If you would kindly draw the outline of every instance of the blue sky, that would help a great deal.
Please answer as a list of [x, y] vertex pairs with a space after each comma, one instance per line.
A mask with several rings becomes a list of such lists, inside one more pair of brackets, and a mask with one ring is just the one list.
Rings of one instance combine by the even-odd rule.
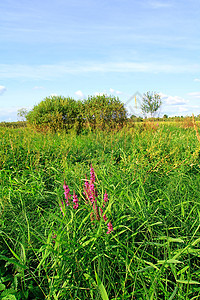
[[160, 114], [177, 115], [183, 115], [200, 114], [200, 4], [198, 0], [74, 0], [0, 0], [0, 121], [17, 121], [17, 111], [21, 108], [30, 109], [46, 97], [52, 95], [68, 96], [78, 99], [99, 93], [111, 94], [119, 97], [121, 101], [125, 103], [137, 92], [142, 94], [148, 91], [154, 91], [161, 94], [163, 104]]

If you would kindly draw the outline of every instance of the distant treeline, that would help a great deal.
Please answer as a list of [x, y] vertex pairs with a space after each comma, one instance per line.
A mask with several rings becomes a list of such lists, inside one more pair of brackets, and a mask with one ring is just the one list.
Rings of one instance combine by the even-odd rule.
[[25, 127], [27, 126], [27, 122], [25, 121], [9, 122], [7, 122], [3, 121], [5, 122], [0, 122], [0, 127], [13, 128], [18, 128]]
[[[129, 118], [127, 118], [126, 125], [132, 126], [131, 125], [135, 126], [134, 125], [134, 123], [144, 122], [148, 121], [153, 122], [175, 122], [188, 124], [192, 125], [192, 116], [184, 116], [186, 117], [180, 116], [170, 117], [166, 118], [162, 117], [151, 118], [133, 117], [132, 116]], [[0, 127], [13, 128], [18, 128], [27, 127], [28, 123], [27, 121], [6, 122], [4, 120], [4, 122], [0, 122]], [[195, 119], [195, 121], [200, 122], [200, 116], [196, 116]]]
[[[153, 121], [168, 122], [182, 122], [187, 120], [187, 121], [191, 120], [192, 122], [193, 117], [191, 116], [177, 116], [169, 117], [166, 115], [165, 115], [162, 117], [151, 117], [147, 118], [139, 116], [139, 117], [133, 115], [131, 116], [130, 116], [129, 120], [136, 122], [143, 122], [147, 120], [149, 121]], [[195, 116], [195, 118], [196, 121], [200, 121], [200, 115]]]
[[[46, 132], [49, 131], [54, 132], [63, 131], [67, 132], [73, 129], [76, 133], [80, 133], [84, 131], [109, 130], [117, 129], [118, 130], [125, 126], [133, 127], [135, 123], [148, 121], [155, 122], [183, 122], [185, 127], [192, 126], [193, 122], [190, 116], [185, 117], [181, 116], [169, 117], [166, 114], [161, 117], [153, 117], [149, 118], [135, 115], [129, 116], [124, 103], [120, 101], [118, 97], [103, 95], [99, 95], [97, 96], [90, 96], [86, 99], [77, 101], [70, 97], [54, 96], [47, 97], [38, 104], [33, 107], [28, 113], [25, 108], [18, 111], [18, 116], [22, 118], [25, 121], [11, 122], [1, 122], [0, 126], [16, 128], [28, 126], [38, 131]], [[195, 119], [196, 121], [200, 121], [200, 114]]]

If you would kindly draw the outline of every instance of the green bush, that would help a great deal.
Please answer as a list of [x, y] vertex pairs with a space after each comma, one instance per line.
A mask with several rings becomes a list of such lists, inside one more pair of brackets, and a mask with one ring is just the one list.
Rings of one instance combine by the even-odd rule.
[[122, 128], [127, 119], [127, 113], [123, 103], [121, 103], [119, 99], [111, 96], [101, 95], [103, 96], [89, 96], [87, 100], [81, 101], [76, 101], [71, 98], [67, 98], [60, 96], [47, 97], [32, 109], [26, 116], [28, 124], [40, 131], [51, 131], [55, 132], [63, 130], [67, 131], [73, 128], [78, 133], [89, 128], [92, 130], [101, 129], [99, 130]]
[[84, 101], [84, 116], [86, 124], [85, 123], [86, 127], [90, 127], [92, 129], [100, 129], [102, 130], [107, 129], [111, 129], [122, 128], [125, 123], [127, 119], [127, 112], [125, 108], [123, 103], [119, 100], [120, 99], [115, 97], [104, 95], [100, 95], [102, 96], [89, 96], [87, 100]]
[[67, 98], [60, 96], [52, 96], [46, 98], [33, 108], [26, 116], [26, 118], [29, 124], [34, 127], [38, 130], [43, 131], [51, 131], [55, 132], [63, 129], [67, 131], [75, 127], [77, 131], [80, 129], [82, 121], [81, 113], [82, 101], [76, 101], [71, 98]]

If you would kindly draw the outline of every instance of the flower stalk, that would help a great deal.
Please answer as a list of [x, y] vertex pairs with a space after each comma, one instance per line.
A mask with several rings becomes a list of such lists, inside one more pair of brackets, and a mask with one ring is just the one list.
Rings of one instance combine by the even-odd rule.
[[[95, 181], [96, 179], [94, 169], [92, 165], [91, 164], [90, 171], [90, 178], [89, 182], [86, 175], [83, 189], [83, 193], [85, 200], [85, 204], [89, 206], [91, 210], [90, 214], [90, 218], [92, 225], [95, 225], [95, 219], [99, 222], [103, 217], [104, 222], [108, 222], [108, 218], [104, 212], [102, 208], [105, 208], [107, 203], [108, 203], [108, 195], [106, 191], [105, 191], [103, 199], [102, 207], [97, 204], [99, 203], [97, 190], [95, 187]], [[70, 205], [71, 196], [69, 187], [67, 186], [65, 180], [63, 186], [64, 190], [65, 202], [61, 201], [60, 209], [64, 217], [64, 212], [65, 204], [68, 206]], [[78, 209], [79, 205], [79, 202], [78, 197], [75, 192], [74, 190], [73, 192], [73, 209]], [[109, 234], [113, 231], [113, 227], [111, 222], [109, 221], [107, 225], [108, 228], [106, 233]]]

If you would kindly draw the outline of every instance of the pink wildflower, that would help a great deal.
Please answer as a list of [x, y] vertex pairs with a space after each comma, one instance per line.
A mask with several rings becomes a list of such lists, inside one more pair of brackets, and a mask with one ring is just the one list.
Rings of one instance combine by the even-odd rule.
[[93, 169], [92, 165], [91, 163], [90, 174], [90, 182], [93, 183], [95, 182], [95, 178], [94, 167]]
[[89, 198], [92, 204], [98, 201], [96, 199], [95, 196], [95, 190], [94, 185], [95, 184], [91, 183], [89, 185]]
[[108, 219], [105, 213], [103, 216], [104, 221], [106, 222]]
[[101, 207], [99, 207], [100, 212], [100, 216], [103, 216], [103, 218], [105, 222], [109, 219], [107, 217], [106, 214], [103, 215], [103, 211]]
[[107, 235], [108, 234], [109, 234], [113, 231], [113, 227], [110, 221], [107, 225], [108, 227]]
[[63, 184], [65, 198], [66, 200], [66, 205], [69, 206], [69, 200], [71, 199], [70, 190], [68, 186], [66, 184], [64, 180], [64, 186]]
[[73, 200], [74, 204], [73, 208], [76, 209], [77, 209], [79, 205], [78, 202], [78, 198], [76, 194], [75, 195], [75, 190], [73, 193]]
[[[105, 203], [108, 202], [108, 195], [106, 191], [105, 192], [104, 197], [104, 201]], [[103, 204], [103, 207], [105, 207], [105, 204]]]
[[103, 214], [103, 211], [101, 207], [99, 207], [100, 212], [100, 216], [104, 215]]

